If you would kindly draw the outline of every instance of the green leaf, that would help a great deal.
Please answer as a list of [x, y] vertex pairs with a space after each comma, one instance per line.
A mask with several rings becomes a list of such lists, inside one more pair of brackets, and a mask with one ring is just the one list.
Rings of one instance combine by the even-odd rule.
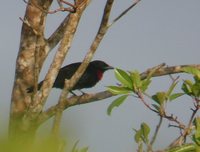
[[142, 81], [141, 91], [142, 90], [144, 93], [146, 91], [148, 87], [151, 82], [151, 80], [150, 79], [146, 79]]
[[140, 130], [135, 130], [136, 133], [135, 134], [134, 139], [135, 137], [135, 142], [138, 143], [142, 140], [141, 134], [142, 136], [142, 131]]
[[71, 151], [74, 152], [78, 152], [77, 147], [77, 146], [79, 142], [79, 140], [77, 141], [76, 142], [73, 147]]
[[200, 131], [200, 117], [196, 117], [193, 122], [193, 123], [198, 131]]
[[[144, 93], [146, 91], [151, 82], [151, 78], [153, 74], [154, 74], [156, 70], [151, 70], [149, 74], [148, 73], [147, 78], [142, 80], [142, 84], [141, 89]], [[141, 75], [140, 78], [141, 80]]]
[[107, 89], [108, 87], [108, 91], [110, 91], [112, 93], [117, 95], [118, 94], [128, 94], [130, 91], [131, 90], [125, 87], [117, 86], [108, 86]]
[[195, 126], [195, 132], [192, 137], [194, 138], [192, 138], [195, 143], [199, 146], [200, 146], [200, 117], [196, 117], [193, 122], [193, 123]]
[[114, 100], [109, 106], [107, 110], [107, 114], [110, 115], [111, 115], [111, 111], [112, 113], [113, 108], [118, 107], [121, 105], [128, 96], [129, 95], [124, 95], [122, 96], [121, 96]]
[[152, 96], [152, 99], [158, 103], [159, 105], [163, 105], [166, 100], [166, 93], [164, 92], [157, 92], [156, 94]]
[[150, 128], [147, 124], [143, 122], [141, 125], [141, 130], [144, 138], [144, 142], [147, 143], [148, 143], [148, 139], [149, 141], [148, 137], [150, 132]]
[[115, 69], [115, 76], [119, 82], [121, 82], [123, 86], [125, 86], [131, 89], [133, 88], [132, 83], [132, 81], [129, 75], [124, 71], [120, 69]]
[[198, 152], [197, 148], [196, 148], [195, 144], [183, 144], [183, 145], [175, 147], [169, 148], [171, 149], [166, 150], [166, 152]]
[[85, 147], [81, 149], [80, 152], [88, 152], [89, 147]]
[[79, 150], [77, 147], [77, 146], [79, 142], [79, 140], [77, 141], [76, 142], [73, 147], [71, 151], [74, 152], [88, 152], [89, 147], [85, 147]]
[[167, 92], [167, 96], [170, 96], [175, 87], [178, 83], [178, 81], [173, 83], [172, 84], [168, 90]]
[[175, 93], [171, 95], [170, 94], [169, 99], [170, 101], [174, 100], [179, 97], [185, 94], [183, 93]]
[[189, 86], [192, 87], [193, 86], [193, 82], [190, 80], [184, 80], [184, 83]]
[[130, 73], [133, 84], [133, 89], [134, 93], [136, 91], [138, 91], [138, 90], [142, 85], [142, 83], [140, 75], [138, 71], [135, 71]]
[[182, 68], [183, 71], [187, 73], [191, 74], [198, 77], [199, 79], [200, 77], [200, 70], [194, 67], [186, 67]]
[[184, 93], [190, 96], [191, 96], [192, 92], [192, 89], [191, 89], [193, 85], [193, 83], [189, 80], [185, 80], [183, 84], [182, 85], [181, 89], [182, 89]]
[[196, 76], [193, 77], [195, 81], [195, 83], [200, 83], [200, 78]]
[[192, 93], [195, 97], [199, 97], [200, 95], [200, 83], [195, 83], [192, 87]]

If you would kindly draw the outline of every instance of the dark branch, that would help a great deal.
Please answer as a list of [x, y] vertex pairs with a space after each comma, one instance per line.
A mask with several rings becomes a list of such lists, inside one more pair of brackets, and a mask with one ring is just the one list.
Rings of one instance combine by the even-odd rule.
[[130, 11], [140, 0], [136, 0], [134, 3], [125, 10], [117, 17], [115, 18], [109, 26], [111, 26], [116, 22], [122, 17]]

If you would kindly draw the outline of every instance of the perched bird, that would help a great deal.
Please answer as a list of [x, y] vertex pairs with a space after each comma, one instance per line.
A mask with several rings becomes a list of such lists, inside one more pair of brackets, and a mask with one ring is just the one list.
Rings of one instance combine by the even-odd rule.
[[[76, 84], [70, 91], [78, 89], [79, 90], [85, 88], [90, 88], [96, 85], [96, 83], [100, 81], [102, 79], [103, 75], [104, 72], [110, 69], [113, 69], [113, 67], [104, 62], [99, 60], [95, 60], [95, 61], [90, 62], [87, 68], [79, 80]], [[81, 64], [81, 62], [75, 62], [77, 63], [73, 63], [61, 68], [53, 85], [54, 88], [58, 88], [63, 89], [64, 87], [65, 79], [70, 79], [76, 71]], [[29, 93], [33, 92], [34, 88], [33, 86], [27, 89], [28, 94]], [[43, 81], [41, 81], [38, 85], [38, 90], [40, 89], [43, 83]]]

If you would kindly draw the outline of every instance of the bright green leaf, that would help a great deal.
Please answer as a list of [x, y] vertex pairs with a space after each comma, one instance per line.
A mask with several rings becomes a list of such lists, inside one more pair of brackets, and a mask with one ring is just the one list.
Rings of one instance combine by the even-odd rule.
[[112, 93], [117, 95], [118, 94], [126, 94], [130, 92], [130, 90], [128, 88], [119, 86], [108, 86], [108, 91], [110, 91]]
[[191, 89], [193, 85], [191, 81], [189, 80], [185, 80], [183, 84], [182, 85], [181, 89], [182, 89], [184, 93], [190, 96], [191, 96], [192, 90], [193, 89]]
[[171, 148], [166, 151], [166, 152], [199, 152], [197, 151], [196, 151], [196, 147], [195, 144], [182, 144], [184, 145], [173, 147]]
[[170, 94], [169, 99], [170, 101], [174, 100], [179, 97], [185, 94], [183, 93], [175, 93], [171, 95]]
[[135, 137], [135, 142], [138, 143], [142, 140], [142, 136], [141, 138], [142, 134], [142, 132], [143, 131], [134, 129], [136, 133], [135, 134], [134, 139]]
[[200, 83], [195, 83], [192, 87], [192, 93], [195, 97], [199, 97], [200, 95]]
[[194, 67], [186, 67], [182, 68], [183, 71], [187, 73], [191, 74], [198, 77], [199, 79], [200, 77], [200, 70]]
[[138, 71], [135, 71], [130, 73], [133, 85], [133, 89], [135, 89], [132, 91], [137, 91], [142, 85], [142, 83], [140, 75]]
[[184, 83], [191, 87], [192, 87], [193, 83], [191, 80], [184, 80]]
[[132, 81], [129, 75], [124, 71], [120, 69], [115, 69], [115, 76], [119, 82], [121, 82], [123, 86], [127, 87], [131, 89], [132, 89], [133, 85], [132, 87]]
[[148, 87], [151, 82], [151, 80], [150, 79], [146, 79], [142, 81], [141, 91], [142, 90], [144, 93], [146, 91]]
[[200, 117], [196, 117], [193, 122], [193, 123], [197, 129], [199, 129], [200, 132]]
[[157, 92], [156, 94], [152, 96], [152, 99], [158, 103], [160, 105], [164, 104], [164, 103], [166, 100], [166, 93], [164, 92]]
[[121, 96], [114, 100], [109, 106], [107, 110], [107, 114], [110, 115], [111, 115], [111, 111], [112, 113], [113, 108], [118, 107], [121, 105], [128, 96], [129, 95], [124, 95], [122, 96]]
[[200, 77], [195, 76], [193, 77], [195, 81], [195, 83], [200, 83]]
[[143, 122], [141, 125], [141, 130], [144, 138], [144, 142], [147, 143], [148, 143], [148, 139], [149, 141], [148, 136], [150, 132], [150, 128], [147, 124]]
[[193, 123], [195, 127], [195, 132], [192, 137], [193, 137], [193, 141], [198, 145], [200, 145], [200, 117], [196, 117], [193, 122]]
[[176, 82], [172, 83], [172, 84], [168, 90], [167, 92], [167, 96], [170, 96], [175, 87], [178, 83], [179, 82]]

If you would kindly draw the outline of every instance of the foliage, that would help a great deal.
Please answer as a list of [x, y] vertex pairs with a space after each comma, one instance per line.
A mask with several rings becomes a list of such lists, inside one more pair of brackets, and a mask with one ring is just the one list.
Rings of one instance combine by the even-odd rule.
[[[33, 143], [29, 144], [21, 143], [18, 141], [14, 141], [2, 139], [0, 141], [0, 151], [3, 152], [88, 152], [89, 147], [84, 147], [79, 149], [77, 146], [78, 145], [78, 141], [75, 143], [71, 150], [66, 150], [70, 148], [67, 147], [71, 147], [70, 145], [66, 143], [66, 140], [60, 137], [50, 136], [51, 137], [41, 138], [43, 139], [38, 139]], [[28, 140], [30, 140], [26, 138], [26, 142]], [[21, 138], [20, 136], [19, 138]]]
[[[200, 72], [197, 68], [191, 67], [185, 67], [181, 69], [183, 73], [184, 72], [189, 74], [193, 76], [193, 80], [183, 80], [181, 87], [182, 92], [175, 92], [177, 86], [180, 82], [178, 81], [179, 77], [175, 78], [171, 76], [172, 82], [168, 89], [165, 91], [159, 91], [150, 96], [147, 92], [150, 85], [151, 85], [151, 81], [152, 77], [156, 71], [156, 69], [151, 70], [148, 75], [144, 78], [142, 78], [138, 71], [128, 72], [121, 69], [115, 69], [115, 76], [119, 83], [117, 86], [108, 86], [108, 90], [112, 93], [119, 96], [112, 102], [108, 108], [107, 112], [110, 116], [114, 107], [118, 107], [130, 96], [135, 97], [141, 100], [145, 107], [152, 111], [152, 112], [157, 113], [160, 118], [160, 121], [157, 126], [156, 130], [151, 139], [149, 135], [151, 129], [144, 121], [138, 130], [134, 129], [135, 133], [135, 141], [138, 145], [138, 151], [144, 151], [144, 145], [146, 145], [146, 151], [153, 151], [153, 145], [156, 138], [161, 125], [162, 125], [162, 119], [164, 118], [175, 124], [168, 126], [172, 127], [177, 127], [181, 130], [181, 134], [176, 140], [172, 141], [171, 145], [164, 150], [174, 152], [182, 151], [180, 152], [191, 151], [198, 151], [200, 148], [200, 118], [196, 114], [200, 107]], [[172, 114], [168, 114], [166, 109], [166, 105], [170, 102], [175, 100], [184, 95], [189, 96], [194, 103], [194, 107], [192, 110], [192, 114], [188, 124], [182, 123], [177, 117]], [[192, 143], [186, 143], [186, 137], [192, 137]], [[146, 101], [147, 99], [151, 101], [151, 104], [148, 104]]]
[[[57, 1], [60, 8], [50, 11], [52, 1], [37, 1], [31, 0], [26, 2], [27, 6], [24, 19], [20, 18], [23, 23], [19, 51], [16, 63], [16, 70], [11, 103], [10, 114], [9, 134], [11, 138], [0, 141], [0, 151], [11, 152], [23, 152], [27, 151], [32, 152], [41, 152], [45, 151], [52, 152], [65, 152], [67, 146], [65, 140], [59, 137], [62, 112], [69, 107], [73, 105], [77, 105], [107, 98], [113, 95], [119, 95], [108, 107], [107, 114], [110, 116], [114, 108], [118, 107], [125, 102], [128, 97], [136, 97], [141, 100], [145, 107], [158, 115], [161, 118], [153, 134], [151, 127], [143, 121], [139, 129], [134, 129], [135, 133], [135, 141], [138, 145], [138, 151], [144, 151], [146, 146], [147, 151], [153, 151], [153, 145], [156, 139], [163, 117], [176, 125], [170, 125], [177, 127], [181, 130], [181, 134], [178, 139], [172, 142], [171, 146], [167, 147], [165, 151], [198, 151], [200, 146], [200, 121], [196, 114], [199, 109], [200, 85], [200, 70], [190, 67], [185, 67], [180, 71], [193, 75], [194, 80], [184, 80], [182, 86], [182, 91], [177, 93], [175, 89], [179, 83], [178, 78], [172, 79], [172, 83], [166, 91], [158, 91], [151, 95], [146, 92], [151, 84], [151, 80], [158, 68], [152, 68], [144, 78], [138, 71], [131, 71], [127, 72], [121, 69], [115, 69], [115, 76], [119, 83], [117, 86], [108, 86], [109, 94], [106, 90], [103, 97], [98, 94], [85, 94], [78, 96], [68, 97], [67, 95], [70, 89], [70, 84], [74, 86], [86, 69], [108, 29], [141, 0], [137, 0], [110, 22], [110, 16], [114, 0], [107, 0], [103, 13], [99, 28], [93, 41], [90, 46], [86, 55], [81, 65], [74, 75], [70, 80], [66, 81], [64, 87], [57, 103], [45, 111], [44, 107], [57, 74], [71, 46], [81, 17], [85, 9], [89, 4], [91, 0], [75, 0], [74, 4], [64, 1]], [[176, 117], [172, 114], [167, 113], [166, 106], [169, 102], [174, 101], [182, 95], [188, 95], [194, 102], [194, 106], [192, 110], [192, 114], [188, 124], [184, 124]], [[44, 35], [46, 27], [46, 19], [49, 14], [53, 14], [60, 11], [68, 12], [65, 18], [55, 31], [51, 33], [49, 38]], [[49, 137], [43, 140], [35, 141], [36, 132], [42, 123], [53, 116], [55, 117], [52, 127], [53, 137]], [[49, 53], [55, 48], [58, 43], [58, 48], [44, 81], [39, 92], [37, 90], [37, 83], [43, 64]], [[88, 147], [77, 149], [78, 142], [76, 142], [71, 151], [74, 152], [88, 152]], [[32, 94], [27, 94], [27, 87], [33, 86], [36, 88]], [[185, 141], [189, 135], [193, 142], [188, 145]], [[147, 97], [151, 102], [151, 104], [146, 103]], [[65, 4], [69, 5], [69, 8], [64, 6]]]

